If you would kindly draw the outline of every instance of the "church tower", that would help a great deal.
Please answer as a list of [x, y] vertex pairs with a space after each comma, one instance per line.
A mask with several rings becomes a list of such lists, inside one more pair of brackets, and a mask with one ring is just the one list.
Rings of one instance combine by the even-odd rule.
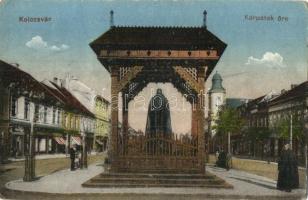
[[222, 85], [222, 80], [223, 82], [221, 75], [216, 71], [212, 79], [212, 86], [210, 90], [209, 91], [209, 126], [210, 130], [209, 130], [211, 138], [212, 137], [217, 133], [211, 128], [215, 125], [215, 121], [217, 118], [220, 107], [225, 104], [226, 100], [226, 91], [224, 87]]

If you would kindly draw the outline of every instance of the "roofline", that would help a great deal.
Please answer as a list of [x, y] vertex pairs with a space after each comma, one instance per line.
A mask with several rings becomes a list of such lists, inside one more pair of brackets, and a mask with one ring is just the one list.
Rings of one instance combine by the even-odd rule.
[[[71, 95], [78, 104], [82, 106], [82, 109], [86, 109], [84, 110], [89, 113], [85, 113], [86, 114], [92, 117], [95, 117], [95, 114], [94, 114], [85, 107], [72, 93], [64, 87], [61, 87], [54, 83], [53, 83], [60, 91], [63, 90]], [[75, 108], [81, 112], [84, 112], [79, 109], [79, 108]], [[65, 97], [66, 97], [66, 96], [64, 93]]]
[[308, 91], [307, 87], [304, 87], [304, 89], [305, 91], [299, 95], [293, 95], [288, 97], [287, 95], [291, 92], [295, 90], [296, 89], [298, 89], [298, 87], [303, 87], [306, 83], [308, 86], [308, 81], [305, 81], [303, 82], [291, 89], [290, 89], [283, 93], [279, 95], [269, 103], [271, 107], [271, 105], [277, 105], [275, 104], [286, 102], [290, 100], [305, 98], [305, 96], [307, 96], [308, 95]]
[[122, 28], [127, 28], [144, 29], [204, 29], [208, 31], [212, 36], [220, 42], [221, 42], [222, 48], [222, 52], [220, 56], [221, 57], [224, 51], [227, 47], [228, 45], [219, 38], [217, 36], [207, 29], [207, 27], [201, 26], [111, 26], [113, 27], [108, 27], [110, 28], [101, 34], [95, 39], [91, 42], [90, 41], [89, 45], [93, 51], [97, 54], [95, 50], [94, 43], [106, 33], [111, 30], [113, 29]]
[[95, 97], [95, 101], [97, 98], [100, 98], [108, 104], [110, 104], [110, 103], [107, 99], [100, 95], [96, 95]]

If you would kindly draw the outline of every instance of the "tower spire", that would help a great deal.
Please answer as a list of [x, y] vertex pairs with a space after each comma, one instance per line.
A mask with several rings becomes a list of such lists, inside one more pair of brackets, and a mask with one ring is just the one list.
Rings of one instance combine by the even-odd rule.
[[207, 28], [206, 21], [207, 23], [207, 12], [208, 11], [204, 10], [203, 15], [203, 27], [206, 28]]
[[110, 27], [114, 27], [114, 17], [113, 14], [114, 16], [114, 12], [112, 9], [110, 12]]

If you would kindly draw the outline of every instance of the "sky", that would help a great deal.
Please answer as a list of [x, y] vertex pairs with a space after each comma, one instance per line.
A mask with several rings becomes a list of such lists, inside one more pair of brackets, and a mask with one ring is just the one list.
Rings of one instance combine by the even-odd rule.
[[[22, 69], [28, 72], [39, 80], [47, 79], [51, 80], [55, 77], [64, 77], [66, 73], [72, 74], [106, 97], [110, 98], [110, 78], [108, 73], [97, 59], [88, 44], [109, 29], [109, 11], [114, 9], [114, 23], [118, 26], [202, 26], [203, 10], [207, 10], [207, 28], [228, 45], [221, 59], [214, 70], [219, 72], [224, 80], [223, 84], [227, 92], [227, 97], [254, 98], [273, 91], [278, 92], [284, 89], [289, 89], [291, 84], [297, 84], [307, 80], [307, 41], [308, 36], [307, 15], [307, 7], [303, 2], [273, 1], [232, 1], [228, 0], [208, 1], [170, 0], [137, 0], [133, 1], [109, 0], [10, 0], [0, 0], [0, 59], [10, 63], [18, 63]], [[151, 96], [158, 87], [162, 88], [168, 99], [175, 97], [179, 99], [182, 97], [171, 84], [151, 84], [139, 94], [145, 97], [145, 104], [141, 106], [140, 101], [132, 102], [130, 106], [129, 121], [132, 127], [143, 130], [145, 125], [147, 105]], [[189, 104], [183, 100], [183, 109], [171, 110], [172, 124], [176, 132], [187, 132], [190, 128], [190, 117]], [[20, 20], [29, 17], [46, 17], [48, 21], [27, 23]], [[275, 21], [255, 20], [246, 20], [250, 16], [272, 16]], [[206, 83], [206, 88], [211, 88], [211, 74]], [[278, 21], [279, 16], [289, 20]]]

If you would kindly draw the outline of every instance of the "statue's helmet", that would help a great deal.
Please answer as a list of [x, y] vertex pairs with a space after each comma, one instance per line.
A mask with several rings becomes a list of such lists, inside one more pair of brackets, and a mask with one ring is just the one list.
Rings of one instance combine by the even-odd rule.
[[162, 94], [162, 89], [158, 88], [157, 90], [157, 94]]

